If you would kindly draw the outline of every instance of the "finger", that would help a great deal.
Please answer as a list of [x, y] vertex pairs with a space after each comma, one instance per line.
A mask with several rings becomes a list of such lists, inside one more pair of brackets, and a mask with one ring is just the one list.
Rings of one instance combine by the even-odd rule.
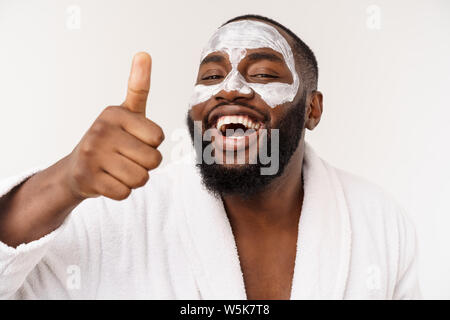
[[111, 106], [107, 108], [102, 116], [105, 120], [118, 125], [124, 130], [137, 138], [143, 142], [155, 148], [159, 146], [164, 139], [164, 134], [161, 128], [155, 123], [149, 119], [144, 117], [137, 113], [131, 112], [124, 108]]
[[106, 197], [116, 200], [123, 200], [127, 198], [131, 192], [130, 188], [109, 174], [105, 172], [100, 172], [96, 178], [96, 184], [95, 188], [97, 193]]
[[116, 150], [118, 152], [124, 156], [129, 159], [148, 170], [154, 169], [159, 166], [162, 160], [162, 156], [160, 152], [156, 149], [143, 142], [124, 130], [120, 130], [114, 138]]
[[132, 66], [128, 82], [128, 86], [126, 100], [122, 105], [126, 107], [128, 110], [145, 115], [147, 98], [150, 88], [150, 84], [151, 66], [152, 62], [149, 54], [144, 52], [140, 52], [135, 55], [133, 59]]
[[164, 134], [161, 128], [157, 124], [152, 121], [148, 119], [143, 117], [139, 117], [139, 119], [133, 119], [133, 121], [128, 121], [128, 118], [123, 119], [122, 124], [123, 129], [143, 142], [151, 146], [156, 148], [161, 144], [164, 139]]
[[118, 153], [113, 153], [112, 155], [108, 155], [108, 159], [105, 161], [103, 161], [102, 169], [128, 187], [132, 189], [140, 187], [144, 185], [148, 181], [149, 175], [147, 170], [131, 160]]

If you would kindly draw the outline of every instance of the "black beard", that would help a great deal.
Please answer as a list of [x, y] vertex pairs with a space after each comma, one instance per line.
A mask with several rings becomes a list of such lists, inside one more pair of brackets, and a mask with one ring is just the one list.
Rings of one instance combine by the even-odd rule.
[[[261, 164], [258, 159], [257, 164], [242, 164], [238, 166], [227, 167], [221, 164], [207, 164], [202, 161], [197, 166], [199, 169], [202, 177], [202, 181], [206, 188], [217, 197], [229, 195], [239, 195], [244, 198], [248, 198], [263, 191], [274, 179], [282, 175], [286, 166], [299, 145], [304, 127], [305, 110], [306, 94], [303, 94], [299, 102], [291, 107], [276, 127], [279, 129], [279, 169], [277, 173], [273, 175], [261, 175], [261, 168], [270, 166], [270, 163], [266, 165]], [[187, 123], [192, 141], [194, 141], [194, 122], [188, 112], [187, 119]], [[267, 136], [267, 150], [269, 157], [272, 143], [269, 133]], [[211, 142], [207, 141], [202, 141], [202, 155], [204, 150]], [[269, 132], [271, 128], [266, 128]]]

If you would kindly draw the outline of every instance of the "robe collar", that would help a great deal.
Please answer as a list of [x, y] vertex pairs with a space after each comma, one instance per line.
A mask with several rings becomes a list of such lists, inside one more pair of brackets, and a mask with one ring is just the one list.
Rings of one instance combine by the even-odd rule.
[[[351, 229], [348, 208], [341, 184], [334, 168], [321, 159], [307, 143], [305, 149], [303, 168], [304, 188], [304, 197], [298, 230], [297, 248], [291, 294], [291, 299], [340, 299], [344, 298], [349, 269], [351, 250]], [[202, 299], [246, 299], [246, 292], [236, 244], [228, 218], [221, 200], [209, 193], [201, 183], [200, 173], [195, 169], [190, 171], [180, 181], [181, 212], [178, 221], [178, 230]]]

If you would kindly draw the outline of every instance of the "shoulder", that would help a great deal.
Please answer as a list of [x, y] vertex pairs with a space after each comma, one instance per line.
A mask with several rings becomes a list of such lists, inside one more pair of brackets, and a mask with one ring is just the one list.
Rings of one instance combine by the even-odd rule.
[[362, 177], [341, 169], [332, 167], [338, 177], [345, 195], [350, 202], [372, 209], [386, 208], [390, 207], [400, 209], [399, 205], [392, 195], [387, 192], [384, 188]]
[[341, 169], [333, 168], [341, 184], [345, 199], [349, 210], [350, 218], [352, 222], [354, 232], [366, 232], [373, 237], [380, 236], [388, 241], [405, 242], [414, 238], [415, 229], [412, 221], [403, 207], [394, 197], [394, 196], [378, 185], [361, 177]]
[[413, 298], [421, 297], [417, 279], [416, 266], [417, 244], [415, 226], [405, 210], [392, 195], [381, 187], [363, 178], [343, 170], [333, 168], [340, 181], [349, 212], [352, 234], [352, 249], [354, 254], [355, 264], [375, 266], [384, 274], [389, 276], [386, 283], [389, 283], [389, 296], [396, 299], [408, 297]]
[[368, 215], [367, 218], [402, 219], [406, 219], [406, 214], [403, 208], [394, 197], [394, 196], [378, 185], [362, 177], [338, 168], [334, 168], [335, 171], [340, 181], [345, 197], [350, 208], [358, 211], [353, 214]]

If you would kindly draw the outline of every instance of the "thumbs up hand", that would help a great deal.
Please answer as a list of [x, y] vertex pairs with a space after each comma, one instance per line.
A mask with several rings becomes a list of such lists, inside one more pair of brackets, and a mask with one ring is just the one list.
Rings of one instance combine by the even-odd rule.
[[128, 83], [127, 95], [125, 100], [121, 106], [108, 106], [95, 121], [69, 156], [64, 159], [64, 167], [68, 191], [79, 199], [83, 199], [102, 195], [117, 200], [122, 200], [128, 197], [132, 189], [145, 185], [149, 178], [149, 171], [159, 166], [163, 157], [157, 149], [164, 139], [164, 133], [158, 125], [146, 117], [146, 103], [150, 87], [151, 57], [146, 53], [138, 53], [134, 57]]

